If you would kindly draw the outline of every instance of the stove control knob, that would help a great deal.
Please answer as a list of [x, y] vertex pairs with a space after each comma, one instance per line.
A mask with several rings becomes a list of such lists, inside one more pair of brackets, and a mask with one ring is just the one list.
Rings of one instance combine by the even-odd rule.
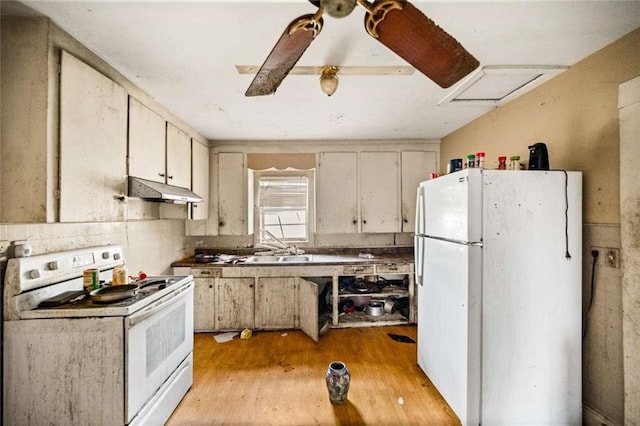
[[30, 271], [29, 272], [29, 277], [33, 279], [36, 279], [41, 277], [41, 274], [39, 270], [38, 269], [34, 269]]
[[113, 253], [115, 254], [113, 256], [114, 260], [118, 261], [116, 260], [120, 260], [121, 257], [119, 253]]
[[102, 254], [102, 258], [106, 260], [107, 258], [108, 260], [110, 256], [109, 252], [103, 252]]
[[49, 270], [57, 270], [59, 266], [57, 261], [51, 261], [53, 262], [49, 262], [48, 266]]

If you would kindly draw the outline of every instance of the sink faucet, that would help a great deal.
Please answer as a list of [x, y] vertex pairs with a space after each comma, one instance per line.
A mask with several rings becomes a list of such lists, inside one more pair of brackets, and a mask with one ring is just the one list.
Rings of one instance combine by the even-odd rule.
[[292, 246], [286, 244], [266, 229], [260, 228], [260, 233], [261, 231], [263, 238], [265, 234], [269, 238], [264, 238], [265, 240], [269, 239], [271, 241], [265, 241], [265, 242], [256, 244], [256, 247], [265, 248], [271, 249], [275, 255], [299, 255], [304, 254], [304, 251], [299, 249], [294, 245]]

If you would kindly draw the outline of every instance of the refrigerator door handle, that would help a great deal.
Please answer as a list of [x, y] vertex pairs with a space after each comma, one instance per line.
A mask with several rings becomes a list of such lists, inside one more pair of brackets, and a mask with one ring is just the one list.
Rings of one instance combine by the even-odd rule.
[[467, 246], [477, 246], [482, 247], [483, 245], [482, 241], [469, 242], [467, 241], [458, 240], [445, 238], [434, 236], [429, 235], [425, 235], [425, 237], [430, 239], [448, 242], [456, 244], [459, 244]]
[[419, 285], [423, 286], [423, 281], [424, 273], [423, 269], [424, 261], [424, 241], [423, 234], [425, 230], [424, 215], [424, 192], [423, 187], [419, 185], [417, 189], [415, 223], [414, 246], [415, 268], [415, 282]]
[[415, 281], [417, 285], [423, 286], [424, 282], [424, 238], [419, 236], [414, 236], [414, 245], [415, 267]]

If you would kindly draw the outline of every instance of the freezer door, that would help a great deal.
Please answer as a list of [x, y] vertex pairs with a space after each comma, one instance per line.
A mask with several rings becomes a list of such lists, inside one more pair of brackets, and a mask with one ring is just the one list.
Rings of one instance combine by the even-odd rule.
[[482, 248], [427, 238], [425, 238], [425, 256], [424, 285], [418, 289], [418, 364], [423, 370], [459, 418], [463, 425], [479, 424], [481, 350], [480, 345], [481, 302], [480, 287]]
[[425, 235], [451, 240], [467, 242], [480, 242], [482, 235], [481, 229], [482, 221], [482, 174], [480, 169], [467, 169], [421, 183], [424, 187], [425, 207]]

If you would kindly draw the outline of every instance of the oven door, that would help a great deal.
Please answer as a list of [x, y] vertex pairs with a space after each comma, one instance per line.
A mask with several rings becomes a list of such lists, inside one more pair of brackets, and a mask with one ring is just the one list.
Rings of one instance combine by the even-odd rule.
[[126, 387], [125, 391], [126, 405], [126, 423], [128, 424], [186, 358], [193, 352], [193, 280], [189, 283], [130, 316], [125, 319], [126, 337]]

